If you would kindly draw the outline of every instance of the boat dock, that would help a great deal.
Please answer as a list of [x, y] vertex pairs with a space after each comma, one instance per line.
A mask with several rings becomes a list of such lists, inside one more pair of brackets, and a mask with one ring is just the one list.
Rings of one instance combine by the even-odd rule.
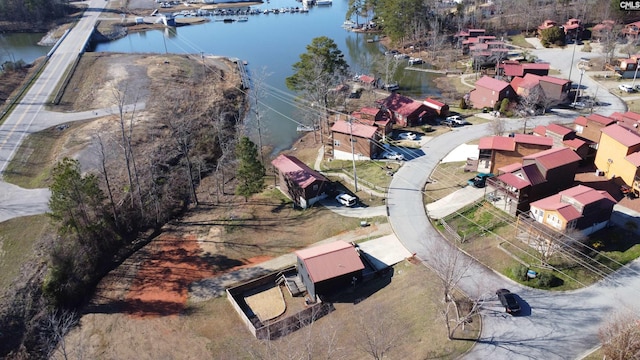
[[230, 59], [237, 65], [238, 69], [241, 79], [242, 88], [243, 90], [251, 88], [250, 87], [250, 78], [248, 72], [246, 68], [246, 61], [241, 61], [240, 59], [234, 58], [235, 59]]
[[463, 74], [463, 70], [444, 70], [428, 69], [410, 66], [403, 69], [408, 70], [419, 71], [423, 72], [439, 74], [450, 75], [459, 75]]

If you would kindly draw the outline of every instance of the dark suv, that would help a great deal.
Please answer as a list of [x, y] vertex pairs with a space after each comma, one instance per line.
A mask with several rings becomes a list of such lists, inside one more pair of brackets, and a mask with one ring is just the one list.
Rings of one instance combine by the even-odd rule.
[[505, 308], [505, 311], [510, 314], [515, 314], [519, 313], [521, 309], [515, 296], [515, 295], [506, 289], [500, 289], [495, 292], [501, 303]]

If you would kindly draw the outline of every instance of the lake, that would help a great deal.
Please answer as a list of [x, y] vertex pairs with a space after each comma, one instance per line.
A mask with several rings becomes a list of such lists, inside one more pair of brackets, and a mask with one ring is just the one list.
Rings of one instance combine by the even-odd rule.
[[37, 43], [46, 35], [43, 33], [18, 33], [14, 34], [0, 34], [0, 64], [10, 61], [13, 62], [21, 60], [28, 64], [32, 63], [38, 58], [46, 55], [52, 47], [50, 46], [38, 46]]
[[[285, 78], [292, 74], [292, 66], [315, 37], [326, 36], [334, 40], [338, 47], [343, 52], [352, 72], [371, 74], [371, 56], [385, 52], [379, 42], [368, 42], [367, 39], [373, 39], [373, 35], [351, 32], [342, 27], [348, 6], [348, 0], [334, 0], [331, 6], [311, 7], [308, 13], [289, 13], [249, 15], [246, 22], [224, 23], [221, 17], [209, 16], [210, 21], [206, 23], [159, 30], [132, 33], [125, 37], [111, 42], [96, 44], [94, 51], [107, 52], [177, 53], [208, 54], [238, 58], [248, 62], [248, 68], [254, 78], [260, 74], [268, 74], [262, 112], [263, 144], [272, 148], [272, 154], [289, 148], [300, 135], [295, 129], [302, 120], [301, 111], [295, 102], [295, 94], [286, 88]], [[432, 81], [438, 75], [401, 69], [396, 73], [396, 79], [401, 85], [400, 93], [416, 98], [439, 94]], [[302, 7], [301, 3], [294, 0], [272, 0], [254, 8], [267, 9]], [[250, 116], [246, 121], [248, 129], [255, 128], [255, 120]], [[49, 48], [41, 47], [43, 56]], [[255, 139], [257, 134], [251, 133], [251, 137]]]

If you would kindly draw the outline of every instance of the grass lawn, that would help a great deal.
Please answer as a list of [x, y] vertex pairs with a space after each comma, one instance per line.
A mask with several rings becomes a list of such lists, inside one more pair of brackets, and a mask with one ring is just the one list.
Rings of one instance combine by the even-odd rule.
[[434, 202], [458, 190], [463, 187], [467, 186], [467, 180], [475, 176], [477, 173], [464, 171], [465, 162], [453, 162], [449, 163], [441, 163], [434, 171], [431, 175], [430, 182], [425, 186], [424, 195], [424, 200], [425, 204]]
[[35, 250], [36, 240], [42, 239], [45, 233], [53, 231], [49, 223], [48, 217], [44, 215], [35, 215], [11, 219], [0, 223], [0, 288], [5, 289], [20, 274], [22, 265], [28, 261], [37, 257], [40, 252]]
[[517, 35], [509, 36], [509, 40], [513, 45], [518, 46], [524, 48], [529, 48], [533, 49], [535, 47], [528, 42], [527, 42], [524, 35], [520, 34]]

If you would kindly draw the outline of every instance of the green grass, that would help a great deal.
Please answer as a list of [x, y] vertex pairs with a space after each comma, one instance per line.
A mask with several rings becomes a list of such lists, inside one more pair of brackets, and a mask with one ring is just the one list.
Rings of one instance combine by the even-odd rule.
[[53, 128], [29, 135], [23, 142], [4, 172], [4, 180], [10, 183], [29, 189], [47, 187], [49, 184], [51, 171], [55, 165], [55, 152], [56, 144], [72, 127], [64, 131], [60, 131]]
[[513, 45], [518, 46], [524, 48], [533, 48], [535, 47], [525, 40], [525, 36], [521, 34], [520, 34], [512, 36], [508, 38]]
[[47, 215], [35, 215], [11, 219], [0, 223], [0, 288], [5, 288], [21, 273], [21, 268], [27, 261], [36, 257], [37, 252], [34, 248], [36, 241], [43, 237], [47, 231], [52, 231]]
[[[392, 176], [387, 175], [389, 171], [395, 173], [399, 168], [401, 164], [394, 162], [371, 160], [369, 161], [360, 161], [356, 162], [356, 175], [363, 185], [370, 187], [372, 184], [374, 190], [384, 193], [392, 180]], [[353, 165], [352, 161], [344, 160], [333, 160], [329, 162], [324, 161], [321, 166], [322, 170], [328, 172], [335, 172], [342, 173], [353, 179]]]

